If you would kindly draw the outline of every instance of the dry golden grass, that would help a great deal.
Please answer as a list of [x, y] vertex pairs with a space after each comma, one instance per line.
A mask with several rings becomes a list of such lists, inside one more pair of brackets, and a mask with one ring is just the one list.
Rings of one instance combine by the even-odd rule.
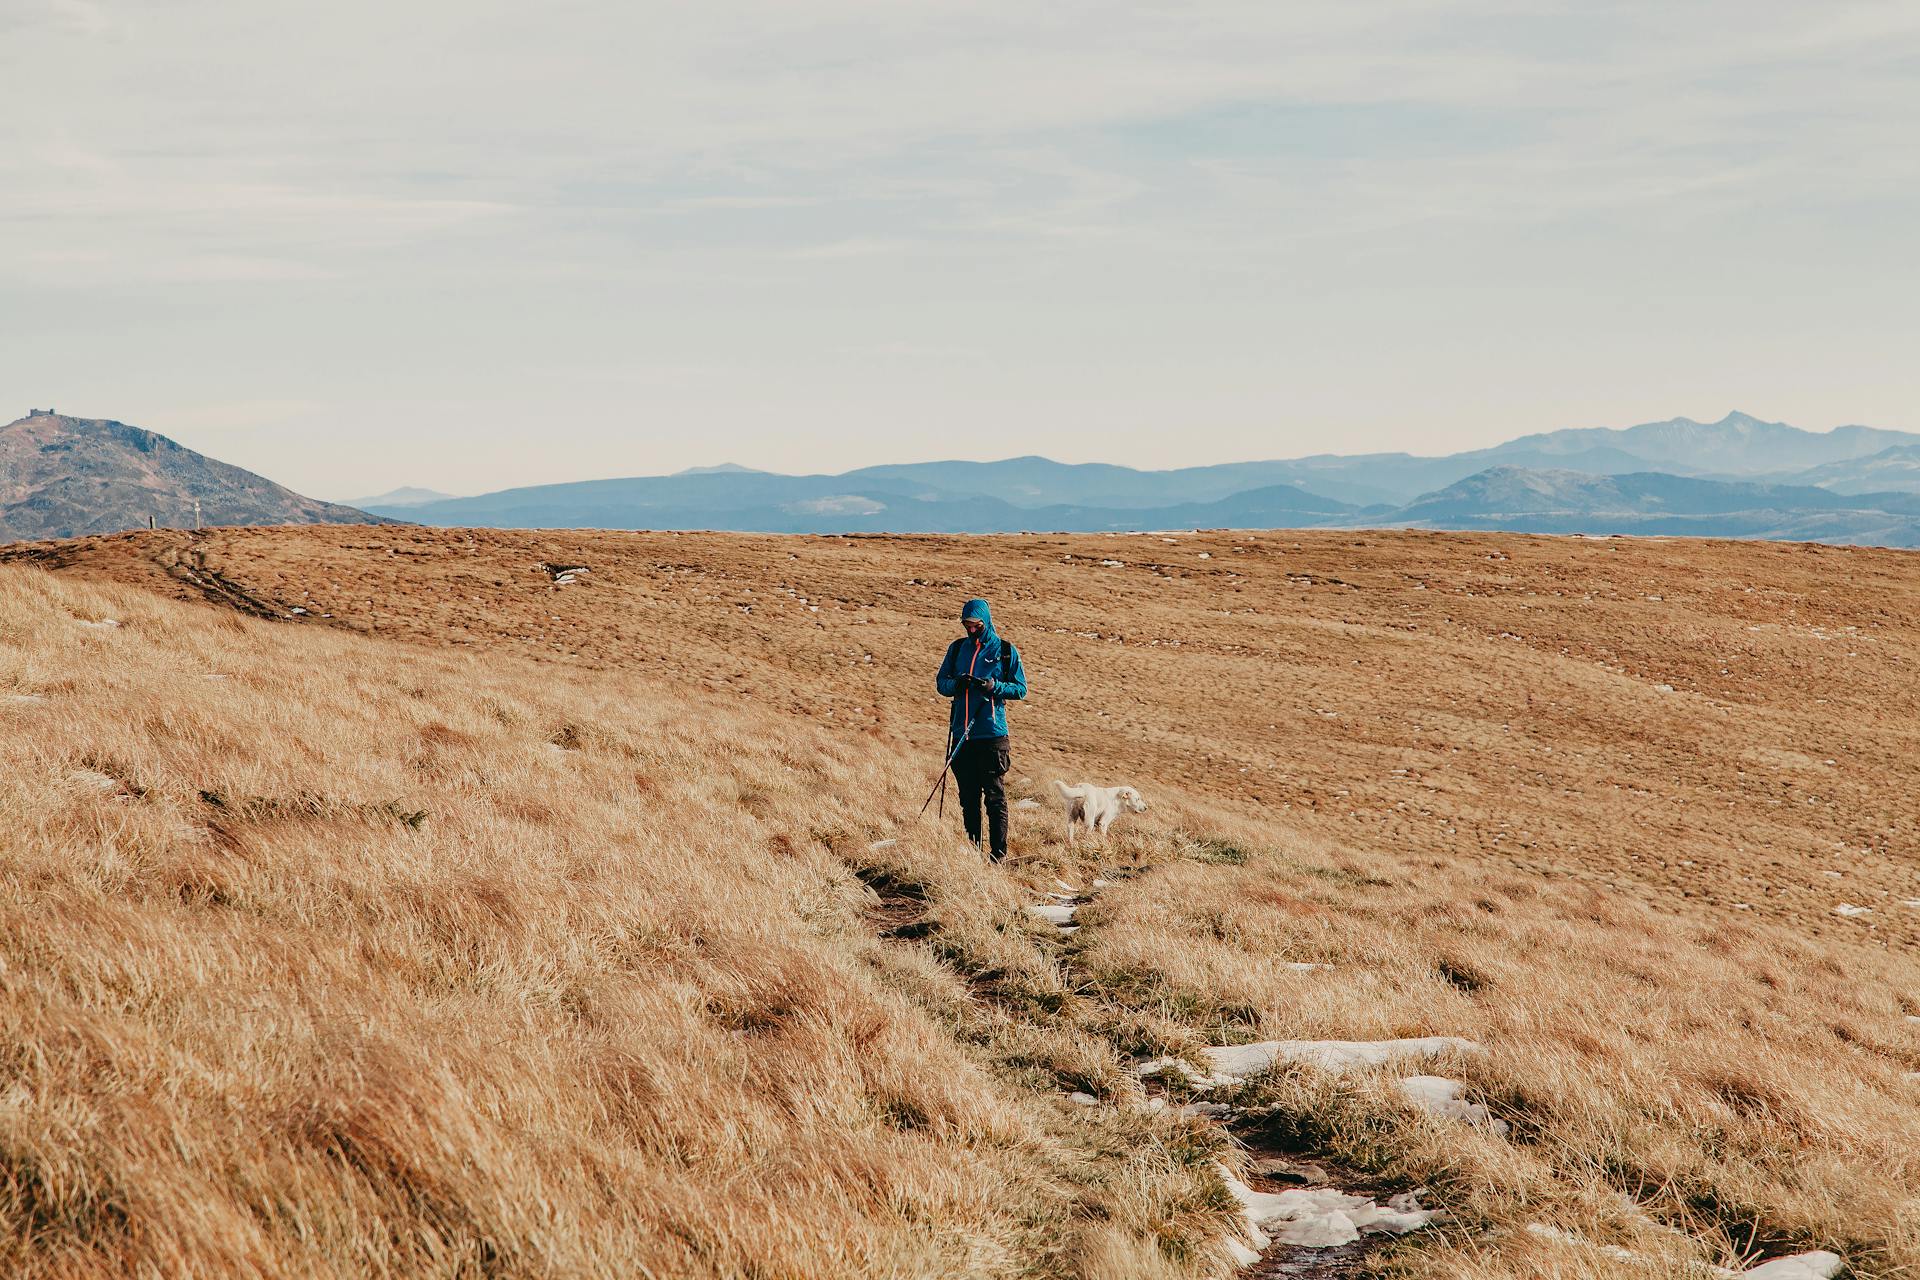
[[[1913, 792], [1920, 563], [1906, 553], [1761, 545], [1408, 534], [838, 539], [341, 528], [140, 535], [9, 550], [65, 572], [0, 575], [0, 699], [7, 760], [0, 1084], [0, 1270], [76, 1273], [1176, 1276], [1224, 1273], [1228, 1202], [1206, 1170], [1227, 1141], [1212, 1124], [1059, 1104], [1067, 1088], [1137, 1100], [1131, 1060], [1247, 1039], [1470, 1035], [1491, 1052], [1443, 1066], [1514, 1127], [1507, 1139], [1418, 1116], [1375, 1074], [1279, 1070], [1238, 1092], [1250, 1141], [1338, 1161], [1382, 1188], [1422, 1185], [1455, 1216], [1367, 1263], [1408, 1277], [1618, 1276], [1620, 1261], [1521, 1231], [1541, 1221], [1648, 1256], [1647, 1276], [1805, 1246], [1837, 1249], [1860, 1277], [1920, 1276], [1920, 976]], [[1100, 849], [1065, 850], [1048, 815], [1017, 815], [1013, 866], [983, 869], [950, 829], [912, 821], [944, 727], [930, 675], [961, 599], [984, 593], [1025, 655], [1035, 700], [1012, 713], [1022, 794], [1056, 775], [1138, 784], [1155, 808]], [[1022, 910], [1055, 876], [1110, 878], [1066, 944]], [[143, 587], [308, 620], [295, 627], [160, 600]], [[536, 562], [590, 564], [586, 585], [555, 589]]]

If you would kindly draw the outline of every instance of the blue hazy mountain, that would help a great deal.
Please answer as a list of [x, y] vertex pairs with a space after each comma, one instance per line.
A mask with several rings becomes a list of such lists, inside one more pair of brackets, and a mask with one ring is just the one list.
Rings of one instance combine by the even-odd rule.
[[1920, 494], [1884, 492], [1846, 496], [1820, 487], [1712, 480], [1653, 472], [1605, 476], [1569, 471], [1502, 467], [1483, 471], [1380, 517], [1377, 523], [1390, 526], [1528, 532], [1730, 537], [1866, 543], [1895, 546], [1920, 546]]
[[1793, 474], [1779, 477], [1781, 482], [1817, 486], [1844, 494], [1891, 491], [1920, 492], [1920, 444], [1899, 445], [1862, 457], [1825, 463]]
[[351, 500], [344, 504], [363, 510], [373, 507], [394, 509], [421, 505], [425, 503], [449, 499], [456, 496], [429, 489], [410, 486], [403, 486], [382, 494], [367, 498]]
[[[1819, 434], [1733, 412], [1714, 424], [1680, 418], [1622, 429], [1572, 429], [1525, 436], [1492, 448], [1431, 457], [1400, 453], [1316, 456], [1149, 471], [1105, 463], [1062, 463], [1042, 457], [875, 465], [836, 475], [789, 476], [727, 464], [666, 475], [542, 485], [375, 511], [426, 524], [512, 527], [701, 528], [764, 532], [959, 532], [1415, 524], [1452, 520], [1460, 527], [1509, 527], [1501, 519], [1587, 532], [1622, 532], [1656, 521], [1680, 522], [1692, 533], [1908, 542], [1900, 489], [1920, 487], [1920, 435], [1851, 426]], [[1613, 485], [1582, 483], [1579, 479], [1614, 478]]]

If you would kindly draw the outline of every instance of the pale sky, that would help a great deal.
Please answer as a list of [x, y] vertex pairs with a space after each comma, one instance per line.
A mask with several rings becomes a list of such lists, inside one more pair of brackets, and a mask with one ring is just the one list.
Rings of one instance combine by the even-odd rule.
[[805, 473], [890, 461], [1027, 454], [1155, 467], [1331, 451], [1452, 452], [1532, 431], [1743, 411], [1816, 429], [1848, 422], [1920, 430], [1920, 3], [1530, 3], [1207, 0], [1191, 3], [520, 0], [0, 0], [0, 422], [36, 406], [136, 423], [315, 495], [342, 499], [410, 483], [460, 492], [732, 462]]

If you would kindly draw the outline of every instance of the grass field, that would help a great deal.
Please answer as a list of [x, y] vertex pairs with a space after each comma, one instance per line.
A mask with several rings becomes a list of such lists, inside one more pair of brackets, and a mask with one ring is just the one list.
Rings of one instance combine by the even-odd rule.
[[[1688, 1275], [1802, 1249], [1833, 1249], [1858, 1277], [1920, 1277], [1920, 863], [1915, 860], [1920, 564], [1910, 553], [1795, 545], [1350, 533], [859, 539], [329, 528], [126, 535], [0, 550], [0, 816], [11, 836], [0, 864], [0, 1270], [28, 1274], [1178, 1276], [1227, 1275], [1235, 1209], [1213, 1162], [1247, 1172], [1252, 1152], [1321, 1162], [1380, 1195], [1417, 1187], [1447, 1218], [1346, 1264], [1351, 1271], [1426, 1277]], [[982, 594], [1023, 654], [1034, 696], [1012, 712], [1018, 795], [1059, 777], [1138, 785], [1153, 807], [1100, 846], [1066, 850], [1050, 808], [1018, 811], [1009, 866], [984, 868], [948, 821], [915, 820], [945, 729], [931, 677], [963, 599]], [[1136, 1062], [1249, 1041], [1468, 1036], [1487, 1050], [1435, 1061], [1508, 1131], [1425, 1115], [1398, 1091], [1395, 1068], [1339, 1073], [1286, 1065], [1206, 1096], [1239, 1108], [1231, 1123], [1148, 1109]], [[1068, 937], [1028, 911], [1060, 879], [1086, 900]]]

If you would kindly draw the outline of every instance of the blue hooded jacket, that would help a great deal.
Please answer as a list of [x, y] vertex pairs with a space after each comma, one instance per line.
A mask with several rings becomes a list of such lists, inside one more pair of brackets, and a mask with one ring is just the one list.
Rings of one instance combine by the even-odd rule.
[[[951, 698], [949, 745], [957, 741], [964, 728], [969, 741], [1007, 737], [1004, 701], [1025, 698], [1027, 686], [1019, 654], [1013, 643], [1002, 639], [993, 628], [989, 606], [985, 599], [970, 599], [962, 609], [961, 619], [978, 618], [984, 624], [978, 639], [963, 636], [949, 645], [936, 680], [938, 693]], [[962, 685], [961, 678], [969, 674], [994, 681], [990, 693]]]

